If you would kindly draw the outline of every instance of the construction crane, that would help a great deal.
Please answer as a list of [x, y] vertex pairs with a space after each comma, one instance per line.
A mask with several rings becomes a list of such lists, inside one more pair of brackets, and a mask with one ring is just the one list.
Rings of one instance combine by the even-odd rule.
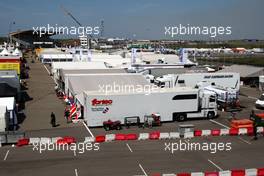
[[[72, 18], [78, 25], [82, 27], [82, 24], [68, 11], [62, 6], [64, 5], [62, 5], [60, 6], [64, 13]], [[89, 37], [88, 42], [89, 48], [91, 45], [91, 40], [94, 40], [97, 44], [97, 42], [92, 35], [88, 34]]]
[[61, 9], [65, 12], [65, 14], [69, 16], [80, 26], [82, 26], [82, 25], [74, 16], [61, 5]]

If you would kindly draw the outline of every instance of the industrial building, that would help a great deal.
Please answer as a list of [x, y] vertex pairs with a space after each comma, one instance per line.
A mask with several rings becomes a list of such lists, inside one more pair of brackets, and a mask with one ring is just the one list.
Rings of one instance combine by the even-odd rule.
[[218, 71], [219, 72], [235, 72], [240, 74], [240, 79], [242, 84], [243, 83], [245, 85], [249, 85], [257, 87], [259, 87], [259, 77], [262, 75], [264, 75], [264, 67], [258, 67], [247, 65], [230, 65], [232, 66], [228, 66], [223, 69]]
[[14, 41], [20, 44], [21, 46], [29, 48], [48, 47], [53, 47], [54, 45], [54, 40], [50, 38], [52, 36], [57, 34], [55, 32], [47, 31], [46, 32], [42, 31], [41, 30], [42, 35], [40, 37], [39, 32], [41, 31], [36, 32], [33, 30], [22, 30], [24, 31], [20, 31], [12, 32], [9, 34], [12, 41]]
[[82, 69], [80, 70], [76, 69], [71, 70], [59, 69], [58, 73], [59, 77], [56, 81], [60, 89], [65, 90], [65, 81], [69, 78], [67, 77], [74, 76], [82, 76], [92, 74], [103, 74], [120, 73], [127, 73], [125, 69], [112, 69], [108, 68], [110, 69]]
[[[84, 106], [84, 101], [83, 92], [86, 91], [99, 91], [107, 93], [107, 91], [131, 91], [135, 90], [138, 86], [144, 87], [145, 86], [151, 86], [151, 84], [140, 74], [133, 74], [114, 73], [110, 74], [96, 74], [80, 75], [76, 75], [68, 76], [68, 78], [65, 82], [65, 93], [70, 96], [73, 96], [77, 101], [80, 105]], [[135, 88], [132, 90], [128, 90], [125, 88], [131, 88], [131, 87]]]

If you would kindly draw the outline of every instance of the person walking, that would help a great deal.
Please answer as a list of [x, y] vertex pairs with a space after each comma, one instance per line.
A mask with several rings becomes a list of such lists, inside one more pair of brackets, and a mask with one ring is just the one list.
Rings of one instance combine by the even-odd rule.
[[52, 126], [52, 127], [56, 127], [56, 118], [54, 113], [52, 111], [51, 116], [51, 122], [50, 122]]
[[250, 119], [253, 120], [253, 132], [254, 138], [252, 139], [257, 140], [258, 138], [257, 129], [259, 121], [259, 119], [255, 114], [254, 110], [252, 110], [250, 115]]
[[253, 123], [253, 126], [254, 138], [252, 139], [257, 140], [258, 139], [257, 134], [257, 126], [258, 128], [256, 120], [256, 118]]

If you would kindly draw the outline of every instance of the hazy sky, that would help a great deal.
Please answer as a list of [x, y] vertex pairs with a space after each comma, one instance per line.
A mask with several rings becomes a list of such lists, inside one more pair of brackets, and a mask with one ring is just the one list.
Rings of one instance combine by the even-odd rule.
[[0, 22], [1, 20], [0, 35], [2, 36], [8, 34], [10, 24], [13, 20], [16, 24], [12, 25], [12, 30], [23, 29], [32, 29], [33, 26], [45, 26], [48, 24], [54, 25], [56, 24], [64, 26], [76, 26], [72, 19], [64, 14], [60, 7], [61, 3], [67, 9], [85, 26], [100, 26], [100, 19], [104, 19], [104, 26], [105, 36], [110, 37], [126, 37], [133, 38], [133, 34], [136, 38], [149, 39], [167, 38], [164, 34], [164, 26], [176, 26], [180, 24], [202, 26], [232, 26], [232, 35], [227, 38], [245, 38], [264, 39], [264, 24], [263, 20], [264, 14], [264, 0], [45, 0], [41, 1], [33, 0], [0, 0]]

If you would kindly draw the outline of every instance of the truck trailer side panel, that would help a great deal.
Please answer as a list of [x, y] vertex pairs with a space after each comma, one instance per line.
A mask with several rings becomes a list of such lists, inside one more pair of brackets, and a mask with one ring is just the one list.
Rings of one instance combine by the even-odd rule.
[[226, 88], [233, 88], [237, 90], [239, 90], [240, 84], [240, 77], [239, 73], [196, 73], [194, 74], [182, 74], [178, 75], [178, 79], [176, 82], [176, 87], [180, 85], [179, 82], [181, 82], [183, 80], [185, 85], [189, 87], [193, 87], [196, 86], [197, 83], [205, 81], [210, 83], [214, 83], [216, 85], [222, 86]]
[[[144, 115], [149, 115], [153, 113], [159, 113], [161, 117], [161, 121], [173, 121], [173, 113], [184, 112], [194, 112], [198, 111], [198, 90], [192, 88], [192, 91], [170, 92], [156, 93], [146, 94], [142, 93], [138, 94], [125, 94], [105, 95], [101, 94], [97, 95], [96, 94], [92, 95], [85, 95], [85, 103], [84, 116], [86, 121], [87, 119], [88, 126], [102, 126], [103, 122], [110, 119], [113, 121], [120, 120], [123, 125], [125, 117], [139, 116], [142, 123], [143, 121]], [[186, 99], [180, 99], [185, 97], [185, 95], [191, 95], [193, 96]], [[181, 95], [180, 97], [173, 98], [177, 95]]]

